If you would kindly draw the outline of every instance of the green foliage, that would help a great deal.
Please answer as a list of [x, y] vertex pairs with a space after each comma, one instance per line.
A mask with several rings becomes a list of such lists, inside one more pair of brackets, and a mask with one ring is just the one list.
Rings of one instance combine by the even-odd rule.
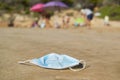
[[62, 1], [68, 5], [68, 6], [72, 6], [74, 1], [75, 0], [60, 0]]
[[42, 0], [43, 3], [49, 2], [51, 0]]
[[6, 9], [5, 10], [9, 11], [13, 11], [14, 9], [15, 8], [4, 3], [0, 3], [0, 9], [2, 10]]
[[101, 7], [100, 12], [102, 13], [101, 17], [104, 18], [105, 14], [106, 15], [110, 16], [110, 19], [113, 20], [120, 20], [120, 6], [112, 5], [114, 6], [107, 6]]
[[88, 6], [90, 4], [97, 5], [101, 5], [102, 4], [104, 0], [81, 0], [80, 3], [81, 1], [81, 5]]
[[26, 7], [29, 7], [30, 1], [31, 0], [22, 0], [21, 3], [22, 4]]
[[102, 2], [104, 0], [90, 0], [90, 2], [97, 4], [98, 3]]

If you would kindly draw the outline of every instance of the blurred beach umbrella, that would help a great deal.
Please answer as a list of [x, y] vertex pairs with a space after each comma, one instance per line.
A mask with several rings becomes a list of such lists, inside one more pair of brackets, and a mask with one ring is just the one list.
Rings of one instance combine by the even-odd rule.
[[33, 5], [30, 9], [30, 11], [37, 12], [43, 12], [44, 8], [43, 10], [44, 6], [44, 4], [40, 3]]
[[62, 8], [68, 8], [68, 6], [64, 3], [60, 1], [51, 1], [47, 3], [44, 5], [45, 10], [46, 9], [53, 10], [60, 10]]

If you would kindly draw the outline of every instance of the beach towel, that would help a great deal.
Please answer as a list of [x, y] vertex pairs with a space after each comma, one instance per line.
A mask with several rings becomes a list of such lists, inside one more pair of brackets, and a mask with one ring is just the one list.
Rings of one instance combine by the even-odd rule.
[[[19, 61], [19, 63], [23, 63], [23, 64], [28, 62], [41, 67], [51, 69], [67, 69], [68, 68], [74, 71], [79, 71], [85, 68], [86, 64], [84, 60], [79, 60], [64, 54], [63, 54], [52, 53], [48, 54], [39, 58], [35, 58], [30, 60], [23, 61]], [[77, 67], [76, 66], [80, 69], [73, 69], [73, 67]], [[83, 67], [80, 67], [81, 66]]]

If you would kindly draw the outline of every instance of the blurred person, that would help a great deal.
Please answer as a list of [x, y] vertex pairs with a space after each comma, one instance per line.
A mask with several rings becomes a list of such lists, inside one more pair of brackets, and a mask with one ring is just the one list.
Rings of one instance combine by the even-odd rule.
[[61, 24], [59, 20], [61, 18], [57, 15], [55, 16], [54, 17], [54, 27], [57, 28], [61, 28]]
[[63, 26], [64, 28], [68, 28], [69, 26], [70, 21], [70, 17], [66, 15], [65, 16], [64, 15], [62, 20], [63, 22]]
[[45, 17], [45, 21], [47, 29], [48, 28], [52, 28], [52, 26], [50, 22], [51, 15], [50, 14], [46, 14]]
[[86, 22], [86, 24], [90, 29], [91, 27], [91, 20], [93, 19], [94, 15], [92, 10], [88, 8], [84, 8], [86, 9], [81, 9], [81, 13], [84, 17]]
[[56, 28], [60, 28], [61, 27], [59, 23], [60, 22], [54, 22], [54, 27]]
[[8, 26], [9, 27], [14, 27], [15, 16], [12, 14], [11, 14], [9, 19]]
[[32, 27], [38, 27], [39, 26], [38, 23], [38, 19], [35, 19], [32, 24]]
[[39, 27], [41, 28], [45, 28], [46, 24], [45, 19], [44, 17], [41, 17], [38, 22]]
[[104, 24], [105, 26], [109, 26], [110, 25], [109, 22], [109, 16], [106, 15], [104, 18]]

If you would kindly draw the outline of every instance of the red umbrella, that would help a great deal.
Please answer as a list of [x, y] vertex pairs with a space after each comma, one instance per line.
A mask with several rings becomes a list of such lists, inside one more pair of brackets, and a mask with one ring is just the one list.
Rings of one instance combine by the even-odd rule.
[[42, 12], [43, 10], [43, 8], [44, 4], [40, 3], [33, 5], [30, 9], [30, 11], [37, 12]]

